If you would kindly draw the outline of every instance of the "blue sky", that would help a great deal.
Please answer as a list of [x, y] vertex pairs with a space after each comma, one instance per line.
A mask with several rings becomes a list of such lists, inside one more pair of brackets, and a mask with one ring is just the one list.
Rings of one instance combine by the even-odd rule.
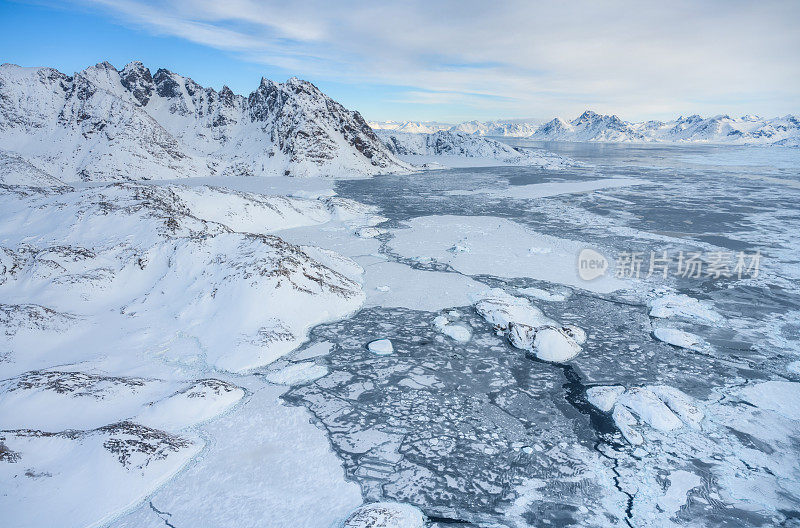
[[105, 59], [119, 68], [131, 60], [140, 60], [153, 70], [163, 66], [216, 89], [227, 83], [236, 93], [248, 94], [263, 76], [279, 81], [295, 75], [312, 81], [331, 96], [370, 119], [462, 121], [472, 119], [573, 117], [588, 108], [630, 119], [669, 118], [682, 114], [753, 113], [769, 116], [800, 112], [800, 2], [668, 2], [581, 1], [560, 3], [520, 1], [483, 2], [463, 1], [354, 2], [215, 0], [81, 0], [0, 2], [0, 61], [29, 66], [51, 66], [69, 74]]

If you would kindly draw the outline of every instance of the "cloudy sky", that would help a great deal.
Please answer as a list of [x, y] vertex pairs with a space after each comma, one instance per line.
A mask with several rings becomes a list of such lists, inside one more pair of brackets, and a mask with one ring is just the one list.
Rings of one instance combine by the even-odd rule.
[[145, 0], [40, 0], [15, 2], [0, 0], [0, 61], [30, 66], [51, 65], [69, 73], [106, 59], [119, 68], [137, 58], [154, 70], [163, 66], [219, 89], [224, 83], [239, 93], [250, 93], [263, 75], [278, 81], [293, 75], [310, 80], [347, 106], [361, 111], [369, 119], [399, 119], [457, 121], [473, 119], [573, 117], [588, 108], [630, 119], [669, 118], [688, 113], [777, 116], [800, 111], [800, 1], [576, 1], [554, 2], [514, 1], [369, 1]]

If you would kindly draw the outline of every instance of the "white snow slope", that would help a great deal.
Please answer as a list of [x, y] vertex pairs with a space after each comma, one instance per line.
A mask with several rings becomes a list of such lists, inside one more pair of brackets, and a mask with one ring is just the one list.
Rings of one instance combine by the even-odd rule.
[[[364, 303], [361, 266], [327, 249], [290, 244], [272, 233], [305, 227], [346, 231], [356, 240], [355, 231], [381, 220], [374, 209], [339, 197], [302, 198], [262, 195], [204, 186], [191, 187], [128, 182], [83, 187], [51, 186], [46, 180], [43, 187], [0, 185], [0, 490], [2, 526], [74, 528], [103, 525], [136, 505], [190, 464], [201, 475], [193, 486], [207, 481], [212, 487], [195, 496], [205, 504], [209, 524], [220, 515], [241, 525], [254, 510], [221, 512], [212, 497], [225, 492], [218, 480], [241, 464], [242, 479], [252, 471], [243, 452], [260, 450], [288, 464], [285, 468], [262, 457], [256, 465], [268, 469], [282, 486], [254, 489], [252, 501], [278, 512], [285, 490], [326, 489], [328, 501], [317, 505], [298, 502], [269, 522], [261, 518], [259, 526], [330, 526], [361, 503], [357, 487], [346, 482], [322, 432], [309, 423], [304, 410], [283, 410], [276, 390], [266, 397], [264, 380], [232, 374], [265, 365], [298, 347], [312, 326], [348, 315]], [[259, 418], [271, 413], [287, 423], [266, 447], [256, 445], [263, 434], [249, 433], [235, 438], [203, 425], [224, 413], [232, 413], [231, 423], [258, 423], [240, 407], [254, 391], [260, 391]], [[280, 450], [300, 443], [307, 446], [302, 465]], [[224, 458], [232, 448], [237, 455], [232, 463]]]

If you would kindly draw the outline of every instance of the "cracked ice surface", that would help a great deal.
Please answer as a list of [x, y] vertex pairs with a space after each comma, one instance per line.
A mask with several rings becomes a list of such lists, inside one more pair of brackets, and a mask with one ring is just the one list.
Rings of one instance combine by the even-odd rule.
[[[793, 178], [785, 169], [704, 168], [702, 175], [666, 149], [646, 149], [642, 154], [622, 147], [590, 156], [606, 177], [640, 178], [636, 186], [596, 186], [597, 170], [580, 168], [555, 176], [531, 169], [476, 169], [425, 173], [425, 179], [401, 176], [370, 182], [340, 182], [336, 187], [341, 194], [379, 206], [390, 220], [379, 253], [416, 271], [448, 275], [531, 299], [528, 318], [586, 330], [582, 352], [563, 366], [541, 363], [510, 346], [504, 334], [510, 318], [478, 319], [460, 296], [460, 325], [468, 321], [473, 339], [462, 345], [440, 334], [451, 323], [444, 302], [432, 308], [406, 301], [407, 307], [445, 311], [432, 313], [392, 308], [392, 302], [362, 312], [346, 323], [317, 327], [311, 338], [336, 343], [330, 354], [317, 359], [331, 374], [288, 391], [286, 400], [308, 407], [332, 440], [350, 478], [360, 483], [368, 500], [397, 500], [415, 503], [440, 525], [457, 520], [509, 526], [552, 525], [619, 526], [725, 525], [758, 526], [793, 522], [800, 505], [800, 465], [796, 456], [800, 425], [793, 414], [799, 338], [796, 259], [787, 226], [800, 227], [800, 216], [791, 203], [799, 197], [793, 186], [768, 185], [754, 173], [764, 170], [776, 178]], [[588, 285], [573, 278], [575, 248], [595, 247], [610, 251], [760, 251], [771, 256], [758, 279], [690, 281], [678, 278], [632, 282], [612, 278]], [[540, 193], [514, 189], [549, 181], [575, 181], [589, 192]], [[364, 344], [383, 336], [395, 342], [395, 355], [381, 359], [368, 354]], [[466, 294], [472, 304], [488, 289], [473, 288]], [[771, 208], [780, 220], [757, 212]]]

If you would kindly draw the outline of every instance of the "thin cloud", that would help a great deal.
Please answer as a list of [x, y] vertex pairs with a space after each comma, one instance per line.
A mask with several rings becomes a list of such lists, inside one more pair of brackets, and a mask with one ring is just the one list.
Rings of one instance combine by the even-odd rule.
[[437, 101], [469, 103], [477, 97], [495, 98], [480, 104], [494, 105], [506, 115], [569, 115], [589, 106], [635, 118], [672, 113], [729, 111], [787, 113], [800, 105], [800, 32], [795, 30], [800, 14], [800, 2], [674, 2], [580, 1], [568, 3], [509, 1], [494, 3], [471, 1], [354, 2], [336, 3], [307, 0], [292, 2], [234, 0], [223, 3], [210, 0], [179, 0], [167, 3], [138, 0], [78, 0], [82, 5], [104, 10], [125, 23], [238, 54], [242, 60], [274, 66], [317, 80], [407, 87], [406, 100], [429, 106]]

